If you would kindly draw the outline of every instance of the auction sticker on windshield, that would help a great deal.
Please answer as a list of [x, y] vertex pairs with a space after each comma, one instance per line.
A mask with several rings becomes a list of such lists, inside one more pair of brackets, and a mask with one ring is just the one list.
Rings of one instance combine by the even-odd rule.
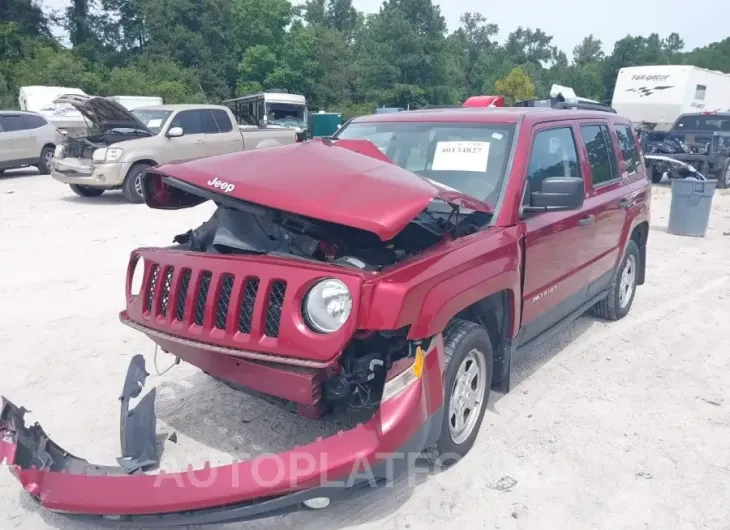
[[438, 142], [435, 151], [431, 169], [435, 171], [461, 171], [482, 172], [486, 171], [489, 155], [490, 143], [478, 141], [445, 141], [443, 142]]
[[162, 119], [151, 119], [147, 124], [148, 127], [160, 127], [162, 124]]

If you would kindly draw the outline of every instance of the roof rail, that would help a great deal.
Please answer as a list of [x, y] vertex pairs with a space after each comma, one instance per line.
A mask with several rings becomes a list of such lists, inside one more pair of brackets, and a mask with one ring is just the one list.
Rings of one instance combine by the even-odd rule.
[[605, 112], [616, 113], [616, 110], [609, 106], [597, 102], [577, 101], [573, 102], [565, 101], [564, 98], [556, 97], [549, 98], [526, 100], [515, 102], [512, 106], [519, 107], [539, 107], [560, 109], [592, 110]]

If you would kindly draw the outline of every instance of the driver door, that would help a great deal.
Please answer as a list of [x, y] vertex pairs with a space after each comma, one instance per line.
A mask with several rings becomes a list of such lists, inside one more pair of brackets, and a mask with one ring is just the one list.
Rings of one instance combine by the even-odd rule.
[[[536, 337], [576, 310], [586, 302], [589, 283], [588, 265], [593, 255], [595, 232], [595, 221], [582, 210], [562, 212], [545, 212], [531, 215], [525, 219], [525, 265], [523, 295], [522, 331], [518, 341], [518, 346]], [[525, 177], [525, 204], [529, 202], [529, 192], [540, 190], [541, 183], [545, 178], [563, 176], [589, 178], [582, 169], [579, 155], [580, 133], [571, 121], [546, 123], [533, 129], [529, 162]]]
[[175, 127], [179, 127], [183, 129], [183, 136], [179, 137], [168, 137], [164, 149], [166, 162], [172, 161], [187, 160], [207, 156], [205, 142], [206, 135], [204, 131], [202, 115], [203, 112], [211, 112], [208, 110], [202, 110], [194, 109], [192, 110], [183, 110], [174, 115], [170, 121], [168, 131]]

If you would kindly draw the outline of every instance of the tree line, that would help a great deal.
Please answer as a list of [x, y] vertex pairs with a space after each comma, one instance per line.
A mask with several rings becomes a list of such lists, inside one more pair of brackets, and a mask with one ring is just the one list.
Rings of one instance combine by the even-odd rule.
[[[157, 95], [169, 103], [215, 101], [275, 87], [306, 95], [311, 108], [342, 111], [347, 116], [372, 112], [375, 106], [421, 107], [430, 104], [458, 104], [472, 94], [503, 94], [510, 100], [546, 96], [553, 82], [573, 87], [580, 96], [609, 102], [620, 67], [653, 64], [689, 64], [730, 73], [730, 38], [688, 51], [678, 34], [625, 37], [613, 44], [612, 52], [606, 56], [602, 42], [588, 34], [569, 56], [554, 45], [552, 36], [537, 28], [516, 28], [502, 43], [496, 39], [500, 29], [479, 13], [464, 13], [456, 30], [448, 33], [444, 17], [432, 0], [385, 0], [378, 13], [366, 15], [353, 8], [352, 0], [309, 0], [295, 7], [289, 0], [69, 0], [66, 9], [46, 14], [35, 0], [5, 0], [0, 3], [0, 108], [17, 107], [18, 87], [33, 84], [77, 87], [95, 95]], [[60, 43], [53, 29], [63, 27], [71, 43]]]

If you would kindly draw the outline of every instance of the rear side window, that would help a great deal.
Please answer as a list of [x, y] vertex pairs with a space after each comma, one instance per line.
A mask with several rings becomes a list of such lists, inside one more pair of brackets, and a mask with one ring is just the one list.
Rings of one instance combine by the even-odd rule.
[[553, 129], [540, 131], [535, 136], [533, 143], [528, 170], [528, 180], [530, 187], [530, 191], [540, 191], [544, 179], [552, 177], [581, 177], [579, 168], [576, 145], [571, 127]]
[[26, 128], [31, 129], [39, 128], [47, 125], [47, 121], [42, 117], [37, 115], [29, 114], [23, 114], [22, 117], [24, 121]]
[[213, 109], [212, 112], [213, 116], [218, 127], [218, 130], [223, 133], [232, 131], [232, 126], [231, 121], [227, 112], [221, 109]]
[[637, 152], [634, 134], [629, 126], [616, 124], [615, 128], [621, 151], [622, 157], [625, 163], [627, 173], [630, 174], [637, 172], [639, 169], [639, 153]]
[[0, 122], [2, 123], [2, 127], [5, 132], [9, 132], [25, 130], [27, 128], [21, 116], [19, 115], [5, 115], [0, 117]]
[[616, 158], [607, 125], [585, 125], [581, 127], [581, 134], [586, 147], [591, 168], [592, 178], [592, 183], [595, 186], [618, 179], [619, 175], [617, 169]]
[[216, 134], [220, 132], [220, 131], [211, 110], [205, 109], [207, 110], [199, 110], [201, 122], [202, 132], [208, 134]]

